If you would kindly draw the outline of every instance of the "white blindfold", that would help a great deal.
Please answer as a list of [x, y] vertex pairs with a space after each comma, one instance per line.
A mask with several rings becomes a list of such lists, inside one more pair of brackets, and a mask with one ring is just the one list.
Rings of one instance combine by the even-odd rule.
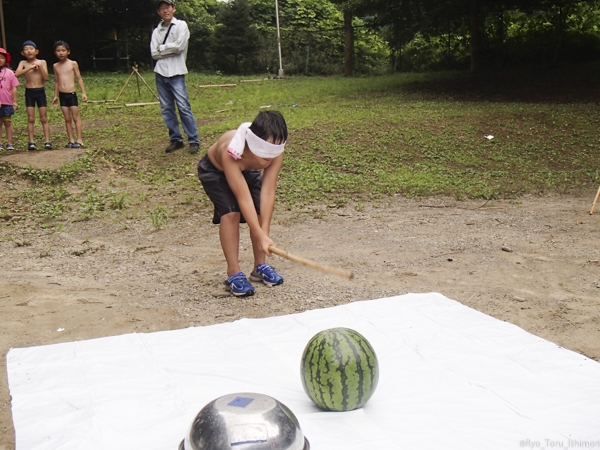
[[285, 143], [279, 144], [273, 144], [268, 142], [257, 136], [250, 130], [251, 122], [245, 122], [240, 125], [230, 143], [227, 152], [235, 159], [241, 159], [246, 143], [252, 153], [261, 158], [272, 159], [280, 155], [284, 150]]

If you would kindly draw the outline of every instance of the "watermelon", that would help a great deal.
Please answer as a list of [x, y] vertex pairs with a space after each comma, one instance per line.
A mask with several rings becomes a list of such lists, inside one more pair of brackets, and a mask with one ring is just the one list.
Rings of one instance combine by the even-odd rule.
[[379, 375], [378, 361], [374, 350], [366, 338], [354, 330], [346, 328], [332, 328], [318, 333], [310, 339], [304, 350], [301, 361], [301, 380], [306, 393], [316, 405], [325, 410], [334, 411], [349, 411], [362, 407], [372, 396], [377, 386]]

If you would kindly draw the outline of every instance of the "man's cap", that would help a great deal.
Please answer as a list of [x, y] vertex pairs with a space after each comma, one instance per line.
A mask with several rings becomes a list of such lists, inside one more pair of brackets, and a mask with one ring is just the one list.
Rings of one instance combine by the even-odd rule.
[[4, 48], [0, 48], [0, 54], [4, 54], [6, 58], [6, 65], [8, 65], [9, 64], [11, 60], [11, 56], [9, 52], [7, 52]]
[[25, 40], [22, 45], [22, 49], [27, 46], [31, 46], [36, 49], [37, 49], [37, 47], [35, 43], [31, 40]]
[[165, 3], [172, 6], [175, 6], [175, 4], [174, 0], [159, 0], [157, 3], [157, 9], [159, 8], [161, 3]]

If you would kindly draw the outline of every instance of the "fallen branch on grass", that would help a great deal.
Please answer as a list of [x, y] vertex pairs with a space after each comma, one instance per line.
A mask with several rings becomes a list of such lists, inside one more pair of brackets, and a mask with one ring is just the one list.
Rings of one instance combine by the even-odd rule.
[[197, 87], [201, 88], [218, 87], [234, 87], [238, 84], [215, 84], [213, 85], [200, 85]]

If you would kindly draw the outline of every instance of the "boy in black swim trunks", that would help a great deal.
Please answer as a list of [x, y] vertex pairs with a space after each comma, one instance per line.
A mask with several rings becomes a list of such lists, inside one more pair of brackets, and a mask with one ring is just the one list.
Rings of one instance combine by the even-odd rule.
[[35, 113], [35, 107], [37, 103], [39, 112], [39, 116], [45, 138], [44, 149], [51, 150], [52, 146], [50, 138], [50, 130], [47, 115], [47, 102], [45, 88], [45, 83], [49, 78], [46, 60], [37, 59], [39, 52], [35, 43], [30, 40], [26, 40], [22, 45], [22, 54], [26, 59], [20, 62], [15, 73], [17, 77], [25, 75], [26, 81], [25, 100], [27, 109], [28, 121], [27, 129], [29, 137], [28, 150], [32, 151], [37, 149], [34, 137]]
[[[54, 44], [54, 51], [59, 61], [53, 65], [55, 77], [55, 82], [54, 97], [52, 103], [53, 107], [57, 105], [60, 97], [60, 104], [65, 120], [66, 129], [69, 140], [67, 148], [83, 148], [82, 131], [82, 123], [79, 116], [78, 101], [77, 95], [75, 91], [75, 79], [78, 83], [81, 91], [83, 101], [87, 103], [87, 98], [83, 81], [80, 74], [78, 63], [68, 58], [70, 51], [69, 45], [63, 41], [56, 41]], [[77, 137], [75, 141], [73, 129], [74, 124]]]
[[209, 148], [207, 154], [198, 164], [198, 175], [206, 193], [214, 205], [213, 223], [220, 225], [219, 234], [222, 248], [227, 264], [227, 279], [224, 284], [235, 296], [247, 296], [255, 294], [254, 288], [240, 269], [239, 258], [239, 225], [244, 222], [248, 223], [254, 256], [254, 264], [250, 279], [256, 281], [261, 281], [270, 287], [283, 283], [284, 279], [270, 265], [265, 263], [266, 256], [272, 256], [269, 247], [275, 245], [269, 236], [271, 219], [274, 209], [277, 179], [283, 163], [283, 152], [288, 133], [285, 121], [281, 114], [275, 111], [262, 111], [253, 121], [244, 123], [236, 130], [228, 131], [214, 144]]

